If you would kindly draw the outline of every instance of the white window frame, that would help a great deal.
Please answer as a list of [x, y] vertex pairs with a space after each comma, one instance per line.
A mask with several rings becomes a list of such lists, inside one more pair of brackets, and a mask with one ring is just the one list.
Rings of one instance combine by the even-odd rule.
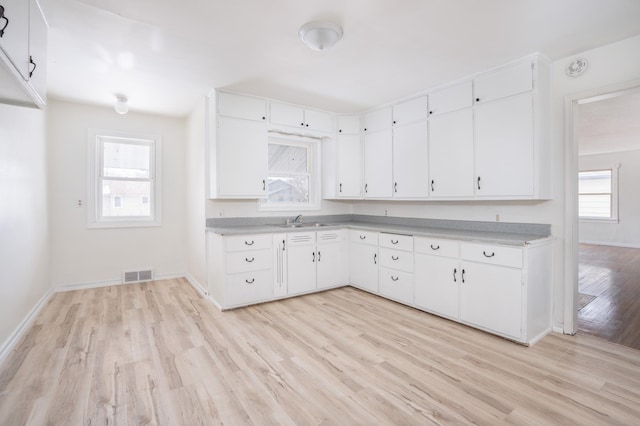
[[[619, 202], [618, 177], [620, 164], [617, 164], [611, 167], [602, 167], [579, 170], [579, 173], [585, 172], [606, 171], [611, 170], [611, 179], [612, 183], [611, 194], [611, 217], [603, 217], [579, 216], [579, 221], [586, 223], [592, 222], [593, 223], [619, 223], [619, 218], [618, 214], [619, 210], [618, 206]], [[578, 190], [578, 203], [580, 197], [579, 188]]]
[[[89, 129], [88, 133], [87, 156], [87, 228], [113, 228], [152, 227], [161, 226], [162, 187], [161, 178], [161, 137], [157, 135], [141, 134], [109, 130]], [[103, 169], [102, 165], [103, 145], [104, 141], [119, 141], [127, 143], [150, 145], [150, 176], [148, 180], [151, 182], [150, 207], [150, 216], [142, 217], [122, 216], [102, 217], [102, 189]]]
[[272, 142], [295, 146], [309, 147], [309, 154], [308, 163], [310, 170], [309, 199], [309, 203], [270, 203], [265, 199], [259, 199], [257, 203], [257, 211], [300, 211], [321, 210], [321, 204], [321, 139], [309, 137], [292, 135], [274, 132], [269, 132], [268, 143]]

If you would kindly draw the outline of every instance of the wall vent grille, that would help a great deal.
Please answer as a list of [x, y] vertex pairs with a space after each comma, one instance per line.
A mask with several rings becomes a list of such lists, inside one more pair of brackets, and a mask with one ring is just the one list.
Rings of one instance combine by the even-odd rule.
[[131, 283], [141, 282], [148, 281], [153, 281], [153, 269], [142, 269], [144, 270], [123, 271], [122, 276], [122, 284]]

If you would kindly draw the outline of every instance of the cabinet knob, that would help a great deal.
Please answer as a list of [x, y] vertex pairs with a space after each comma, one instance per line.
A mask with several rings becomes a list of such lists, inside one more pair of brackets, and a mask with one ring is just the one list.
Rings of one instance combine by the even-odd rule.
[[367, 130], [367, 128], [364, 128], [365, 133]]
[[339, 133], [342, 133], [342, 129], [339, 129]]
[[394, 119], [393, 124], [396, 124], [396, 121]]
[[429, 111], [430, 116], [432, 113], [433, 115], [433, 111]]
[[309, 127], [309, 124], [304, 125], [307, 127]]
[[301, 122], [300, 125], [303, 126], [304, 126], [304, 123]]
[[480, 98], [476, 98], [475, 101], [478, 102], [480, 101]]
[[4, 15], [4, 6], [0, 5], [0, 20], [5, 20], [5, 21], [4, 25], [0, 29], [0, 38], [3, 37], [5, 30], [7, 27], [9, 23], [9, 19], [5, 16]]
[[262, 116], [262, 120], [265, 120], [267, 118], [264, 116]]

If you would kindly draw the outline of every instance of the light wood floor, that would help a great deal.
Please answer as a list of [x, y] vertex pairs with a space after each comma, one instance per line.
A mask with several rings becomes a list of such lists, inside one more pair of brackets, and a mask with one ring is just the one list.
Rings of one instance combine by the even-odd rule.
[[578, 327], [580, 332], [598, 337], [640, 350], [640, 249], [580, 244], [579, 251], [579, 292], [597, 297], [578, 312]]
[[640, 352], [587, 336], [550, 335], [530, 349], [350, 288], [346, 288], [222, 313], [201, 297], [182, 279], [150, 283], [59, 293], [47, 305], [21, 343], [0, 368], [0, 425], [46, 424], [59, 425], [154, 424], [172, 425], [249, 424], [317, 425], [446, 424], [640, 425]]

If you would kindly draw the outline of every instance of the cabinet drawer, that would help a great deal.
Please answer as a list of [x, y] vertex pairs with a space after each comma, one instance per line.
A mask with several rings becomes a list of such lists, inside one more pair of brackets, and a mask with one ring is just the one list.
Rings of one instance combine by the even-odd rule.
[[384, 268], [380, 268], [379, 293], [382, 295], [407, 304], [413, 304], [414, 297], [413, 274]]
[[272, 271], [259, 271], [230, 275], [226, 276], [225, 301], [225, 306], [235, 306], [268, 300], [272, 298], [274, 285]]
[[378, 245], [378, 233], [376, 232], [355, 230], [350, 230], [349, 235], [350, 233], [350, 241], [352, 242], [371, 245]]
[[226, 272], [231, 274], [236, 273], [269, 269], [272, 267], [272, 251], [268, 249], [266, 250], [259, 250], [240, 252], [234, 252], [226, 254]]
[[287, 244], [290, 246], [295, 246], [304, 245], [315, 244], [316, 240], [316, 232], [297, 232], [295, 233], [291, 233], [287, 235]]
[[233, 236], [225, 237], [225, 248], [227, 252], [254, 250], [258, 250], [271, 248], [272, 244], [272, 234], [263, 234], [261, 235], [253, 235]]
[[413, 251], [413, 236], [401, 235], [398, 234], [380, 233], [379, 240], [379, 244], [381, 247], [385, 247], [402, 250]]
[[459, 255], [459, 242], [443, 239], [439, 239], [424, 237], [414, 237], [414, 248], [415, 252], [445, 257], [457, 258]]
[[316, 237], [318, 243], [327, 242], [335, 242], [344, 240], [343, 234], [344, 232], [341, 228], [340, 230], [322, 231], [317, 232]]
[[414, 253], [400, 250], [396, 250], [385, 248], [380, 248], [379, 254], [380, 258], [380, 263], [381, 267], [385, 267], [399, 270], [409, 272], [413, 272], [413, 254]]
[[521, 268], [523, 264], [523, 252], [522, 248], [491, 245], [465, 243], [461, 243], [460, 249], [462, 259], [472, 261], [517, 268]]

